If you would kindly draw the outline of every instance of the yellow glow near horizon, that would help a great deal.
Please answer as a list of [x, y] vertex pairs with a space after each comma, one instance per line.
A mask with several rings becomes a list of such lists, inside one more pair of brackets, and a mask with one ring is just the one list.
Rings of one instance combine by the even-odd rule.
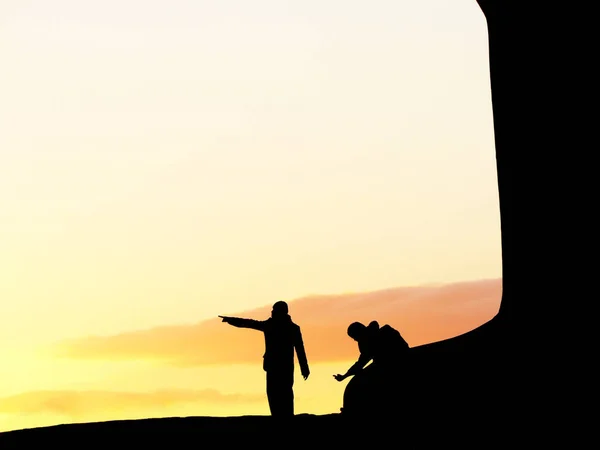
[[[59, 342], [93, 335], [114, 336], [155, 327], [192, 325], [225, 312], [245, 311], [275, 302], [313, 295], [371, 292], [389, 288], [501, 278], [500, 233], [486, 23], [475, 0], [378, 0], [371, 3], [336, 0], [191, 2], [187, 0], [107, 0], [103, 2], [7, 0], [0, 7], [0, 124], [0, 339], [3, 343], [0, 398], [32, 402], [28, 394], [46, 390], [65, 392], [67, 404], [71, 390], [130, 392], [133, 385], [152, 391], [187, 385], [195, 404], [171, 404], [167, 411], [217, 415], [266, 410], [266, 402], [203, 404], [197, 391], [220, 388], [229, 393], [263, 394], [263, 372], [248, 367], [248, 380], [236, 390], [232, 367], [165, 368], [152, 358], [109, 362], [56, 359], [40, 350]], [[451, 304], [465, 313], [442, 327], [444, 316], [410, 310], [424, 321], [403, 325], [415, 343], [460, 331], [490, 317], [498, 307], [486, 296], [483, 308], [474, 308], [479, 290], [469, 290], [469, 302]], [[300, 410], [337, 412], [342, 387], [331, 388], [328, 362], [323, 361], [323, 381], [298, 382]], [[46, 412], [28, 417], [13, 412], [0, 417], [3, 430], [76, 418]], [[99, 410], [88, 417], [116, 417], [117, 413], [95, 397]], [[155, 397], [125, 397], [128, 404], [150, 405]], [[152, 406], [141, 406], [126, 414], [161, 414]], [[496, 295], [496, 286], [484, 295]]]
[[[139, 362], [77, 362], [61, 361], [39, 357], [25, 361], [23, 357], [6, 360], [6, 364], [21, 370], [4, 373], [5, 388], [0, 393], [0, 431], [22, 428], [68, 423], [132, 419], [148, 417], [269, 415], [269, 411], [264, 389], [264, 374], [260, 364], [205, 367], [184, 370]], [[305, 382], [297, 373], [294, 391], [296, 413], [324, 414], [338, 412], [345, 384], [333, 381], [332, 374], [347, 370], [352, 360], [333, 363], [311, 364], [311, 377]], [[43, 378], [32, 374], [40, 372], [51, 375]], [[23, 369], [29, 371], [23, 377]], [[206, 390], [198, 386], [210, 386]]]

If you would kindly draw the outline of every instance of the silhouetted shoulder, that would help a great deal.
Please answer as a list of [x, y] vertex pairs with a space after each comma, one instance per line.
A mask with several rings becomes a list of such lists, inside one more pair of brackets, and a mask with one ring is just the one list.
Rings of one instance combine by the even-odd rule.
[[376, 330], [380, 328], [378, 322], [376, 321], [371, 321], [368, 326], [367, 328]]
[[292, 330], [292, 335], [293, 335], [295, 340], [300, 341], [302, 341], [302, 337], [301, 328], [299, 325], [292, 322], [291, 326]]
[[402, 336], [399, 331], [387, 324], [380, 328], [380, 332], [384, 338], [389, 344], [394, 345], [400, 348], [408, 349], [409, 345]]

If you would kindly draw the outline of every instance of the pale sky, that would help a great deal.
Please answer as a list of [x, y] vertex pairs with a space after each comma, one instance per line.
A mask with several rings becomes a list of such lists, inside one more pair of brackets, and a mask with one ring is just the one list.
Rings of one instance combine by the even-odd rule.
[[383, 1], [309, 0], [283, 2], [272, 0], [167, 1], [115, 0], [84, 2], [77, 0], [3, 0], [0, 9], [0, 295], [0, 339], [16, 346], [90, 334], [107, 334], [152, 326], [193, 322], [222, 313], [312, 294], [340, 293], [501, 276], [500, 232], [485, 19], [474, 0]]

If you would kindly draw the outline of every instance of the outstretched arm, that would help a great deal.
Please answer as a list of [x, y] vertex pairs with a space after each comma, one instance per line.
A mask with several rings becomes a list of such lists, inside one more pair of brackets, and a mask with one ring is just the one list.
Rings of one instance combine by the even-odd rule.
[[357, 362], [352, 365], [345, 374], [342, 375], [338, 374], [333, 377], [338, 381], [342, 381], [347, 378], [351, 376], [355, 375], [363, 369], [372, 358], [372, 356], [361, 353]]
[[236, 327], [241, 328], [246, 328], [253, 329], [261, 331], [264, 331], [265, 321], [260, 321], [252, 319], [239, 318], [224, 316], [217, 316], [223, 319], [222, 321]]
[[297, 331], [294, 344], [299, 363], [301, 370], [302, 375], [306, 381], [310, 373], [306, 354], [302, 336], [300, 328], [298, 328]]

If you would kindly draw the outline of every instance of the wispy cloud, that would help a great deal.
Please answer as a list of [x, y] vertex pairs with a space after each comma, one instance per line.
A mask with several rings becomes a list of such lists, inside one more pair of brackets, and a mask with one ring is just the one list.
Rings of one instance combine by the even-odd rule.
[[147, 410], [155, 408], [164, 408], [170, 406], [187, 403], [197, 403], [232, 404], [256, 402], [264, 402], [264, 395], [234, 394], [224, 394], [212, 389], [205, 390], [160, 390], [152, 392], [143, 392], [93, 391], [89, 390], [81, 391], [69, 390], [47, 391], [33, 391], [7, 397], [0, 398], [0, 413], [7, 414], [55, 414], [73, 417], [78, 417], [98, 412]]
[[[315, 295], [288, 302], [293, 320], [301, 326], [310, 362], [323, 362], [356, 358], [356, 344], [347, 337], [346, 328], [353, 321], [368, 322], [375, 319], [382, 325], [387, 323], [399, 330], [412, 347], [448, 338], [467, 332], [490, 319], [498, 312], [502, 291], [501, 278], [440, 285], [396, 288], [372, 292], [335, 295]], [[261, 333], [233, 328], [216, 318], [191, 325], [162, 327], [103, 337], [90, 337], [59, 343], [58, 354], [65, 357], [84, 359], [152, 359], [183, 366], [242, 363], [258, 363], [262, 355], [264, 343]], [[223, 314], [260, 319], [267, 318], [270, 312], [270, 304], [262, 308], [240, 312], [223, 311]]]

